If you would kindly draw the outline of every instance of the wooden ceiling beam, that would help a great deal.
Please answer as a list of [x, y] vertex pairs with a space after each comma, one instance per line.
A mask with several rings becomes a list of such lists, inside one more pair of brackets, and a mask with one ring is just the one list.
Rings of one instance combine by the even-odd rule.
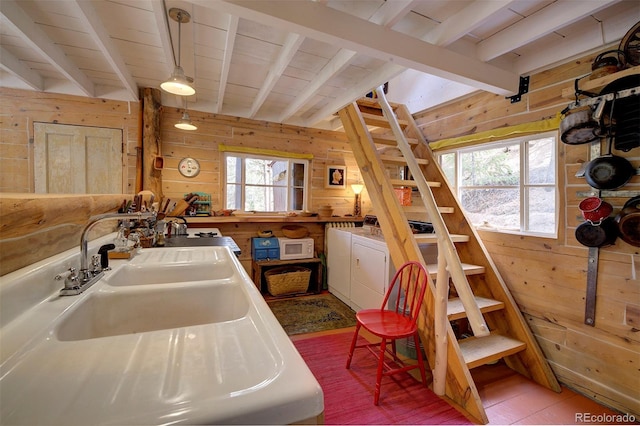
[[440, 46], [447, 46], [460, 39], [483, 23], [494, 16], [494, 14], [507, 7], [516, 0], [499, 0], [487, 1], [477, 0], [470, 5], [464, 8], [441, 23], [431, 31], [422, 39], [428, 42]]
[[[303, 106], [308, 103], [327, 82], [346, 68], [357, 52], [346, 49], [340, 49], [336, 55], [324, 66], [320, 72], [282, 113], [279, 117], [278, 121], [283, 122], [290, 118], [295, 114], [300, 114]], [[390, 28], [409, 12], [414, 4], [417, 0], [398, 0], [393, 2], [389, 1], [385, 2], [369, 19], [370, 21], [384, 26]], [[347, 100], [344, 105], [349, 102]]]
[[297, 52], [305, 37], [293, 33], [289, 33], [283, 45], [278, 57], [272, 65], [265, 80], [256, 97], [253, 103], [249, 114], [249, 118], [255, 118], [256, 114], [287, 67]]
[[600, 10], [620, 0], [578, 1], [560, 0], [519, 21], [478, 44], [477, 53], [478, 60], [488, 61], [527, 44]]
[[80, 89], [84, 95], [91, 97], [95, 97], [95, 85], [66, 55], [64, 51], [50, 39], [47, 35], [21, 7], [13, 0], [3, 0], [0, 4], [0, 12], [6, 19], [6, 21], [14, 32], [35, 51]]
[[36, 91], [44, 91], [44, 83], [43, 79], [39, 74], [28, 67], [4, 47], [0, 46], [0, 67], [22, 81]]
[[511, 95], [518, 92], [519, 78], [517, 74], [423, 41], [314, 2], [296, 2], [277, 0], [267, 2], [252, 0], [193, 0], [194, 3], [211, 9], [220, 10], [248, 19], [348, 49], [368, 56], [395, 63], [401, 66], [414, 69], [501, 95]]
[[133, 77], [110, 37], [91, 2], [75, 0], [75, 3], [82, 15], [82, 19], [85, 29], [97, 45], [105, 59], [110, 65], [127, 91], [131, 96], [131, 100], [138, 101], [139, 99], [138, 87]]
[[220, 113], [222, 110], [224, 99], [233, 53], [238, 28], [239, 20], [238, 16], [230, 15], [225, 42], [225, 48], [222, 63], [217, 102], [212, 113]]

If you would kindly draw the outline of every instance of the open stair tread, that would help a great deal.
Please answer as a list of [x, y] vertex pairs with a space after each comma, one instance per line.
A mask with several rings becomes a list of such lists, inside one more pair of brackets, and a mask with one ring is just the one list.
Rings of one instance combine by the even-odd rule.
[[[463, 318], [466, 318], [466, 313], [461, 299], [457, 297], [448, 299], [447, 306], [447, 311], [448, 319], [451, 321]], [[486, 313], [503, 309], [505, 305], [502, 301], [495, 300], [483, 297], [475, 296], [476, 302], [482, 313]]]
[[[398, 143], [396, 139], [391, 137], [379, 136], [374, 135], [376, 134], [371, 134], [374, 143], [379, 145], [383, 145], [397, 147]], [[408, 143], [411, 145], [417, 145], [418, 143], [418, 139], [414, 138], [406, 138]]]
[[[461, 263], [462, 268], [465, 275], [474, 275], [481, 274], [485, 272], [485, 268], [483, 266], [470, 264], [466, 263]], [[430, 264], [425, 266], [429, 274], [433, 278], [437, 278], [437, 264]]]
[[[407, 162], [405, 158], [401, 156], [387, 155], [382, 154], [384, 155], [380, 155], [380, 159], [384, 162], [388, 163], [401, 164], [406, 164]], [[429, 160], [416, 158], [417, 163], [420, 164], [425, 165], [429, 164]]]
[[[412, 180], [392, 179], [390, 179], [390, 183], [394, 186], [414, 187], [418, 187], [416, 181]], [[433, 181], [427, 181], [427, 184], [431, 187], [440, 187], [442, 186], [441, 182]]]
[[464, 339], [458, 341], [461, 352], [466, 363], [469, 368], [473, 368], [496, 361], [506, 356], [512, 355], [525, 349], [526, 345], [525, 343], [509, 337], [498, 334], [490, 334], [490, 335], [478, 338], [474, 336]]
[[[426, 207], [422, 206], [402, 206], [403, 211], [406, 213], [427, 213], [427, 211]], [[447, 214], [454, 213], [454, 210], [455, 211], [453, 207], [447, 207], [439, 206], [438, 209], [439, 210], [441, 214]]]
[[[414, 238], [418, 244], [437, 244], [437, 234], [433, 233], [434, 234], [414, 234]], [[451, 238], [454, 243], [459, 242], [468, 242], [471, 238], [467, 235], [461, 234], [449, 234]]]
[[[367, 125], [384, 128], [391, 128], [388, 120], [382, 115], [375, 114], [363, 112], [361, 112], [362, 117], [364, 121]], [[406, 128], [408, 124], [406, 120], [401, 120], [397, 120], [401, 128]]]
[[[356, 102], [358, 106], [363, 107], [373, 108], [381, 110], [381, 107], [377, 98], [364, 97], [359, 99]], [[392, 108], [394, 110], [400, 106], [400, 104], [392, 102], [388, 102], [389, 104]]]

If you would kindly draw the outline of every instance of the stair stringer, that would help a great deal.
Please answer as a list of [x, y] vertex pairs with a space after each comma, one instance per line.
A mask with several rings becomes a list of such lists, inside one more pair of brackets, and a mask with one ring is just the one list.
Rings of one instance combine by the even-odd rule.
[[[338, 111], [371, 201], [376, 210], [381, 229], [384, 235], [394, 235], [394, 238], [386, 239], [391, 258], [397, 269], [407, 261], [414, 260], [425, 264], [424, 260], [391, 184], [388, 179], [372, 138], [355, 102]], [[464, 360], [454, 333], [447, 321], [447, 367], [445, 393], [449, 401], [477, 423], [488, 424], [488, 419], [474, 381]], [[425, 295], [418, 321], [420, 336], [426, 353], [426, 357], [431, 369], [435, 369], [435, 324], [433, 314], [435, 307], [435, 285], [429, 276], [429, 290]]]
[[427, 180], [443, 183], [440, 187], [432, 191], [438, 205], [453, 206], [455, 213], [442, 217], [450, 233], [469, 235], [469, 241], [457, 248], [460, 257], [465, 262], [482, 266], [486, 269], [482, 277], [475, 277], [479, 281], [474, 287], [474, 294], [501, 301], [505, 304], [505, 309], [484, 315], [491, 330], [496, 330], [501, 334], [512, 337], [525, 343], [527, 349], [503, 358], [510, 368], [544, 386], [557, 392], [561, 391], [560, 385], [509, 290], [475, 228], [471, 225], [457, 199], [448, 185], [444, 174], [431, 150], [409, 111], [404, 105], [399, 105], [396, 109], [397, 116], [408, 123], [405, 133], [409, 133], [411, 137], [418, 139], [419, 143], [414, 149], [414, 156], [429, 160], [428, 166], [419, 166]]

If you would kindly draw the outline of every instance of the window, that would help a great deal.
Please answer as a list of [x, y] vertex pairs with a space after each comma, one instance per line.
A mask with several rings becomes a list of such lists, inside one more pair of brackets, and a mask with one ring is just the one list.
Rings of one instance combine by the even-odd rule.
[[308, 160], [293, 159], [227, 152], [225, 156], [225, 208], [229, 209], [250, 211], [271, 212], [297, 210], [306, 210], [307, 203], [308, 185]]
[[439, 153], [438, 158], [447, 179], [456, 192], [462, 206], [474, 226], [501, 231], [555, 237], [557, 232], [556, 147], [556, 133], [552, 132], [478, 146]]

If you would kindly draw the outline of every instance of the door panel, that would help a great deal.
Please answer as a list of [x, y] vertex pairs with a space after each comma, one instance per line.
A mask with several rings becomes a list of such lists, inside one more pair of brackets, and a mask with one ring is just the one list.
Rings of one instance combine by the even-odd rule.
[[34, 123], [34, 177], [36, 193], [70, 193], [91, 194], [124, 193], [124, 177], [123, 135], [121, 129], [114, 129], [42, 123]]

